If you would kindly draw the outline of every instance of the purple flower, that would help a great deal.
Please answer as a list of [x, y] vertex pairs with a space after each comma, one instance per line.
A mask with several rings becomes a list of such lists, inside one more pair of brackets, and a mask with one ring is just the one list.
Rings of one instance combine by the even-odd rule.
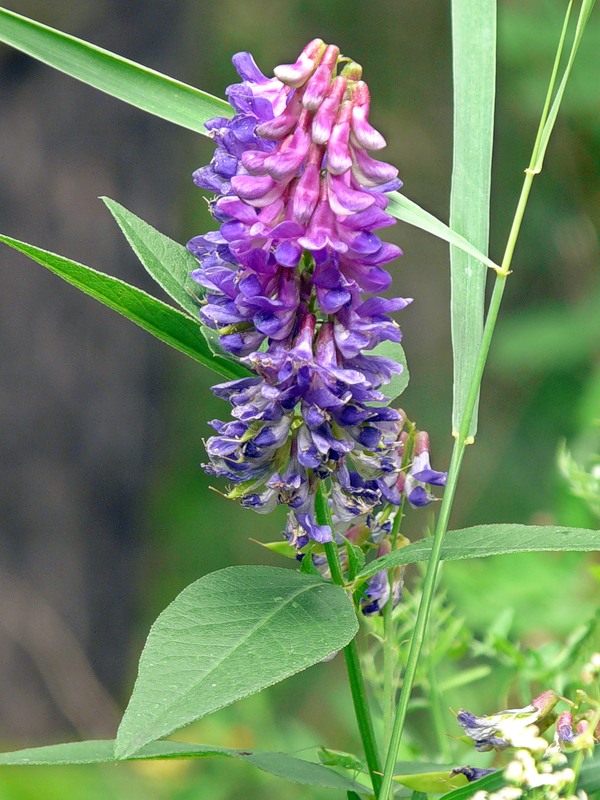
[[468, 782], [474, 782], [496, 771], [497, 770], [465, 766], [454, 768], [451, 772], [452, 776], [460, 774], [464, 775], [467, 778]]
[[412, 507], [422, 507], [430, 504], [436, 498], [427, 487], [432, 486], [445, 486], [447, 478], [447, 473], [433, 470], [430, 465], [429, 446], [429, 437], [426, 431], [420, 431], [416, 434], [413, 455], [413, 462], [403, 488]]
[[[254, 376], [214, 387], [215, 394], [231, 404], [232, 421], [211, 423], [216, 432], [206, 443], [209, 473], [228, 479], [233, 486], [228, 495], [263, 514], [284, 503], [289, 509], [286, 537], [300, 549], [310, 541], [327, 542], [360, 517], [371, 520], [381, 539], [385, 523], [375, 525], [382, 507], [401, 502], [404, 413], [390, 408], [381, 389], [403, 368], [395, 362], [368, 352], [384, 341], [400, 342], [402, 332], [389, 315], [404, 308], [412, 300], [371, 296], [388, 289], [392, 279], [383, 266], [402, 254], [397, 246], [383, 242], [375, 232], [396, 222], [387, 212], [387, 193], [400, 185], [395, 167], [371, 157], [366, 150], [380, 150], [386, 142], [369, 122], [370, 95], [359, 65], [340, 58], [339, 48], [316, 39], [308, 44], [294, 63], [275, 67], [273, 79], [263, 75], [249, 53], [239, 53], [232, 59], [242, 81], [226, 89], [235, 116], [214, 118], [206, 125], [217, 146], [211, 163], [193, 173], [196, 185], [215, 193], [209, 207], [220, 229], [193, 238], [187, 245], [200, 264], [191, 276], [204, 290], [200, 321], [218, 332], [221, 346], [250, 367]], [[426, 447], [419, 441], [407, 483], [413, 505], [427, 485], [440, 485], [444, 474], [431, 471]], [[316, 521], [314, 492], [322, 479], [330, 482], [330, 501], [334, 530]], [[383, 607], [385, 586], [376, 575], [366, 591], [371, 603]]]

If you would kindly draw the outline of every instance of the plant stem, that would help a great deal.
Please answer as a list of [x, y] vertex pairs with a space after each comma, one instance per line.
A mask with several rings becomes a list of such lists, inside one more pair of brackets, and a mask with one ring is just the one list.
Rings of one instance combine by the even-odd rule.
[[453, 447], [447, 482], [443, 497], [423, 587], [423, 592], [411, 641], [407, 662], [387, 756], [379, 800], [389, 800], [394, 767], [401, 740], [410, 697], [422, 648], [434, 593], [444, 535], [447, 530], [473, 414], [508, 274], [527, 201], [535, 173], [527, 170], [501, 266], [501, 272], [497, 273], [484, 328], [480, 349], [458, 434]]
[[[359, 730], [374, 792], [378, 794], [381, 784], [381, 769], [374, 729], [356, 642], [353, 638], [343, 651], [350, 689]], [[344, 580], [341, 568], [337, 546], [334, 541], [323, 544], [333, 583], [340, 586], [344, 586]], [[327, 501], [321, 482], [316, 494], [316, 517], [319, 525], [329, 525], [333, 532], [333, 526], [330, 510]]]
[[444, 725], [444, 717], [442, 703], [442, 698], [438, 684], [436, 670], [437, 665], [434, 656], [434, 652], [430, 634], [428, 646], [429, 650], [427, 660], [427, 677], [429, 686], [430, 706], [434, 730], [439, 754], [446, 763], [452, 762], [452, 755], [450, 745], [450, 740], [446, 735]]
[[395, 675], [398, 653], [395, 641], [396, 628], [392, 614], [393, 610], [392, 605], [393, 583], [392, 572], [388, 570], [388, 578], [390, 597], [383, 609], [384, 637], [383, 648], [383, 721], [384, 741], [389, 742], [391, 734], [395, 703], [395, 690], [396, 686]]
[[447, 529], [466, 446], [470, 441], [468, 434], [499, 310], [523, 217], [534, 177], [541, 171], [544, 156], [556, 118], [566, 83], [586, 24], [595, 0], [584, 0], [581, 6], [575, 35], [567, 65], [556, 96], [552, 103], [572, 2], [568, 6], [529, 166], [525, 171], [525, 178], [510, 231], [500, 269], [497, 273], [486, 319], [477, 361], [467, 397], [460, 427], [453, 448], [446, 487], [441, 506], [424, 583], [422, 596], [412, 637], [401, 691], [387, 756], [379, 800], [389, 800], [394, 768], [400, 744], [418, 661], [422, 648], [434, 593], [444, 535]]

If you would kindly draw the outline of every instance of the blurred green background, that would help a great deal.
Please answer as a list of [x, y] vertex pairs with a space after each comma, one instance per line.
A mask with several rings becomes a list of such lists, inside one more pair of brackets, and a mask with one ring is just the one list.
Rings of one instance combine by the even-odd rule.
[[[4, 363], [20, 365], [3, 379], [32, 394], [23, 373], [43, 374], [47, 351], [28, 331], [41, 306], [46, 337], [73, 325], [72, 333], [53, 354], [52, 375], [68, 370], [81, 401], [19, 423], [35, 431], [30, 445], [33, 455], [57, 424], [66, 425], [50, 457], [52, 475], [68, 463], [85, 486], [74, 490], [73, 501], [90, 509], [72, 520], [87, 566], [79, 572], [76, 604], [48, 582], [54, 561], [70, 575], [79, 567], [69, 536], [53, 541], [45, 526], [49, 516], [23, 521], [10, 503], [33, 504], [39, 489], [26, 466], [31, 486], [3, 497], [2, 523], [9, 568], [24, 592], [33, 585], [82, 646], [97, 694], [93, 708], [109, 707], [102, 683], [120, 706], [126, 702], [145, 635], [153, 619], [184, 586], [207, 572], [236, 563], [280, 563], [252, 541], [277, 539], [283, 518], [253, 516], [211, 490], [201, 467], [208, 420], [228, 412], [208, 391], [214, 377], [183, 357], [146, 343], [147, 335], [36, 271], [32, 290], [45, 293], [31, 309], [18, 276], [39, 269], [3, 255], [1, 273], [11, 289]], [[600, 101], [597, 90], [600, 14], [591, 18], [542, 173], [533, 189], [483, 387], [478, 442], [467, 455], [452, 527], [496, 521], [568, 524], [596, 528], [598, 522], [584, 502], [572, 496], [555, 465], [559, 443], [566, 438], [581, 461], [595, 451], [600, 410], [600, 299], [598, 226], [600, 205]], [[236, 78], [229, 57], [238, 50], [250, 50], [265, 73], [294, 58], [308, 40], [318, 35], [361, 63], [372, 94], [372, 120], [389, 140], [385, 158], [399, 166], [406, 195], [447, 221], [452, 147], [450, 20], [448, 2], [326, 0], [193, 2], [32, 2], [4, 5], [220, 95]], [[180, 242], [211, 227], [202, 192], [192, 187], [190, 172], [211, 159], [211, 141], [142, 115], [2, 48], [0, 52], [0, 97], [7, 112], [32, 123], [25, 137], [16, 124], [2, 127], [4, 189], [0, 191], [1, 230], [150, 288], [95, 198], [106, 192]], [[598, 564], [593, 556], [549, 554], [500, 558], [444, 566], [442, 607], [455, 624], [445, 652], [432, 655], [440, 681], [482, 667], [480, 680], [444, 692], [440, 707], [453, 758], [475, 761], [453, 738], [459, 731], [448, 709], [464, 706], [481, 714], [506, 702], [525, 703], [545, 680], [569, 681], [561, 671], [545, 676], [544, 664], [596, 609]], [[557, 0], [500, 0], [496, 148], [493, 171], [491, 255], [500, 258], [533, 140], [566, 4]], [[412, 378], [402, 406], [431, 435], [434, 467], [446, 468], [450, 450], [451, 363], [447, 245], [400, 223], [387, 233], [406, 253], [393, 267], [396, 292], [416, 299], [400, 318]], [[206, 744], [282, 750], [308, 756], [316, 744], [358, 751], [342, 666], [337, 659], [201, 721], [184, 735]], [[332, 794], [295, 787], [239, 765], [207, 761], [96, 769], [5, 769], [0, 772], [0, 798], [149, 798], [326, 797]], [[96, 735], [82, 709], [66, 709], [40, 654], [0, 625], [0, 645], [17, 653], [0, 673], [11, 702], [0, 707], [2, 749]], [[112, 493], [86, 494], [97, 473], [64, 440], [95, 435], [120, 441], [119, 459], [106, 458], [105, 470], [128, 476]], [[416, 708], [404, 756], [435, 751], [426, 712]], [[50, 131], [54, 161], [35, 163], [36, 131]], [[60, 191], [69, 196], [69, 230], [48, 212]], [[432, 521], [426, 510], [408, 522], [412, 535], [421, 536]], [[5, 575], [1, 599], [10, 613], [19, 596]], [[2, 406], [3, 430], [11, 430], [18, 397]], [[91, 416], [86, 411], [109, 381], [115, 390]], [[80, 346], [93, 316], [94, 337], [76, 357], [69, 345]], [[57, 92], [52, 108], [41, 111], [45, 91]], [[88, 515], [108, 515], [102, 525], [85, 525]], [[19, 339], [28, 342], [27, 353], [6, 348]], [[78, 139], [85, 143], [88, 160], [77, 160]], [[7, 448], [1, 458], [9, 467], [15, 457]], [[420, 691], [425, 699], [431, 689], [425, 675]], [[115, 403], [130, 396], [127, 414]], [[82, 605], [89, 610], [87, 625], [79, 618]], [[36, 725], [36, 696], [44, 723]], [[47, 199], [40, 199], [39, 169]], [[17, 665], [32, 674], [27, 685]], [[110, 345], [96, 342], [110, 331]]]

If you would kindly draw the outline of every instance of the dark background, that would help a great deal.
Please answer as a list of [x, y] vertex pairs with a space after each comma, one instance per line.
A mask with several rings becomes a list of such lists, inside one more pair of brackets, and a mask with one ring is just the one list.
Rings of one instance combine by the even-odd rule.
[[[234, 563], [278, 563], [249, 539], [276, 540], [282, 520], [255, 516], [212, 492], [200, 466], [207, 419], [227, 413], [208, 391], [213, 375], [5, 247], [0, 254], [0, 731], [5, 748], [65, 738], [111, 737], [131, 687], [138, 655], [150, 621], [187, 583], [214, 569]], [[597, 85], [600, 19], [592, 17], [541, 176], [534, 185], [484, 386], [477, 446], [468, 452], [452, 527], [493, 521], [552, 522], [596, 527], [592, 515], [569, 495], [556, 471], [558, 441], [567, 436], [582, 453], [588, 447], [600, 406], [598, 245], [600, 112]], [[389, 140], [385, 158], [399, 166], [406, 195], [447, 221], [452, 141], [450, 25], [448, 3], [418, 0], [257, 2], [160, 2], [85, 0], [60, 4], [34, 0], [3, 5], [220, 96], [236, 78], [229, 56], [249, 49], [267, 74], [278, 63], [291, 61], [308, 40], [318, 35], [361, 63], [372, 94], [372, 119]], [[209, 140], [142, 113], [0, 44], [0, 230], [156, 292], [97, 196], [110, 196], [182, 243], [209, 227], [203, 196], [191, 183], [192, 170], [211, 159]], [[500, 1], [496, 150], [493, 177], [491, 255], [499, 261], [533, 142], [565, 5], [558, 0]], [[388, 234], [406, 253], [392, 268], [397, 293], [417, 299], [400, 317], [412, 380], [402, 402], [410, 416], [432, 435], [434, 467], [445, 468], [450, 452], [451, 363], [447, 245], [400, 223]], [[505, 604], [516, 609], [515, 635], [567, 636], [580, 610], [592, 606], [594, 587], [580, 556], [547, 556], [452, 566], [446, 573], [447, 589], [474, 630], [482, 630]], [[270, 724], [290, 697], [277, 688], [265, 698], [216, 718], [242, 727], [237, 742], [268, 747]], [[297, 678], [292, 689], [301, 721], [326, 736], [340, 732], [332, 717], [347, 718], [345, 695], [332, 699], [332, 715], [315, 714], [319, 704], [304, 694], [312, 679]], [[313, 671], [329, 682], [340, 677], [334, 665]], [[411, 524], [419, 536], [430, 521], [426, 512]], [[218, 720], [202, 732], [224, 738]], [[240, 722], [260, 707], [261, 723]], [[5, 796], [22, 796], [10, 781]]]

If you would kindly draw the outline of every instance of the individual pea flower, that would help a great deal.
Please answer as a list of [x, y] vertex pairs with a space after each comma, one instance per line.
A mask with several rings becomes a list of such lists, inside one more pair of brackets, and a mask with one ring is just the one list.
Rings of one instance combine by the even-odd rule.
[[469, 782], [474, 782], [496, 771], [493, 769], [479, 768], [466, 765], [461, 767], [455, 768], [451, 771], [451, 776], [461, 774], [465, 776]]
[[[404, 572], [405, 568], [394, 568], [391, 581], [392, 585], [390, 589], [390, 581], [386, 570], [381, 570], [371, 577], [364, 592], [364, 597], [361, 601], [361, 610], [364, 616], [371, 616], [381, 613], [385, 605], [391, 600], [393, 609], [399, 604], [402, 598]], [[380, 544], [377, 551], [377, 558], [387, 555], [391, 552], [391, 544], [389, 539], [383, 539]], [[403, 544], [409, 541], [404, 537], [400, 537]]]
[[558, 696], [549, 689], [533, 699], [528, 706], [518, 709], [509, 709], [486, 716], [478, 716], [462, 709], [457, 716], [457, 722], [474, 742], [476, 749], [481, 752], [492, 750], [503, 750], [509, 747], [521, 747], [536, 751], [546, 749], [547, 742], [539, 736], [539, 731], [549, 720], [552, 710], [558, 701]]
[[430, 464], [430, 451], [429, 434], [425, 431], [418, 431], [415, 438], [412, 463], [404, 482], [404, 491], [409, 502], [414, 507], [422, 507], [430, 504], [436, 498], [427, 487], [434, 486], [445, 486], [447, 478], [447, 473], [433, 470]]
[[593, 750], [595, 743], [595, 734], [589, 720], [585, 718], [580, 719], [574, 724], [573, 716], [570, 711], [564, 711], [559, 716], [556, 724], [554, 741], [556, 746], [565, 751], [572, 751], [583, 750], [589, 752]]

